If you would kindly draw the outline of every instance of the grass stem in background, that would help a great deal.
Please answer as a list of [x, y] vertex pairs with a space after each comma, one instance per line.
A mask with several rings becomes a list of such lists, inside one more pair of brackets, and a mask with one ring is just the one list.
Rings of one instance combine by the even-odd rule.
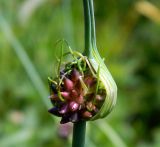
[[43, 101], [46, 105], [48, 107], [52, 106], [51, 105], [47, 99], [46, 97], [48, 97], [48, 91], [47, 91], [45, 86], [34, 66], [30, 59], [25, 50], [12, 31], [12, 30], [9, 24], [5, 19], [1, 13], [0, 11], [0, 26], [1, 30], [4, 34], [7, 40], [11, 46], [13, 48], [25, 70], [28, 75], [28, 76], [36, 89], [40, 95]]

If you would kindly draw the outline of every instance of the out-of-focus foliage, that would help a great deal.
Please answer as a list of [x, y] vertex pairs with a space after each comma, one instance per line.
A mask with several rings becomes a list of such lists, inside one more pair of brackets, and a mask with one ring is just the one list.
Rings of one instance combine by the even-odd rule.
[[[58, 57], [59, 51], [55, 44], [58, 39], [66, 39], [72, 48], [76, 50], [83, 51], [84, 42], [83, 31], [83, 15], [82, 0], [79, 1], [69, 0], [2, 0], [0, 2], [0, 146], [5, 147], [26, 147], [30, 146], [63, 147], [70, 146], [70, 139], [61, 139], [57, 133], [61, 130], [58, 126], [57, 119], [51, 117], [43, 100], [46, 94], [47, 99], [46, 89], [48, 89], [47, 76], [54, 76], [56, 67], [56, 54]], [[118, 101], [115, 110], [105, 119], [89, 123], [86, 138], [86, 143], [88, 147], [100, 146], [104, 147], [108, 146], [113, 147], [127, 146], [132, 147], [160, 147], [160, 83], [160, 25], [160, 1], [156, 0], [143, 1], [139, 0], [123, 0], [119, 1], [95, 0], [96, 31], [97, 35], [97, 42], [100, 53], [106, 59], [106, 63], [114, 77], [118, 87]], [[23, 52], [15, 49], [21, 45], [19, 50], [24, 50], [32, 63], [23, 62]], [[11, 29], [16, 37], [15, 40], [11, 40], [7, 33], [10, 33], [3, 28]], [[32, 74], [41, 78], [36, 79], [32, 78]], [[4, 20], [9, 24], [9, 28], [5, 26]], [[30, 65], [35, 68], [37, 72], [32, 71]], [[40, 86], [46, 88], [41, 91]], [[30, 71], [26, 72], [27, 65]], [[35, 84], [39, 83], [44, 85]]]

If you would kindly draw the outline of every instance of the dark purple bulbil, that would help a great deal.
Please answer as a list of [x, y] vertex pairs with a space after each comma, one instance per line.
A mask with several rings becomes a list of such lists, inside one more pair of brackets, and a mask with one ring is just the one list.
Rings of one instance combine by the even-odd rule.
[[49, 113], [50, 111], [50, 113], [59, 117], [61, 117], [61, 114], [59, 112], [57, 107], [54, 107], [48, 110]]
[[69, 104], [69, 107], [70, 111], [74, 112], [78, 110], [79, 106], [79, 104], [73, 101], [72, 100]]
[[60, 114], [65, 114], [69, 111], [68, 104], [67, 102], [66, 104], [62, 105], [59, 111]]

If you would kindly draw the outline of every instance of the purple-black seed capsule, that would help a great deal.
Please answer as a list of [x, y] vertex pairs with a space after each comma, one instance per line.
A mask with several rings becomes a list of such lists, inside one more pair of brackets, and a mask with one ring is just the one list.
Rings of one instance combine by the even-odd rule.
[[59, 112], [57, 107], [54, 107], [50, 109], [49, 108], [48, 112], [59, 117], [61, 117], [61, 114]]

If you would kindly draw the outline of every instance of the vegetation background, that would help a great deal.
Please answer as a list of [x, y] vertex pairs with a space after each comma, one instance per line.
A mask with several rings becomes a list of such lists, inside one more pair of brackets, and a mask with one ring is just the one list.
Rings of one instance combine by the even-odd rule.
[[[54, 76], [56, 67], [56, 54], [58, 57], [59, 51], [55, 45], [56, 41], [63, 38], [67, 40], [72, 49], [83, 52], [84, 46], [84, 42], [83, 9], [82, 0], [0, 0], [0, 147], [33, 147], [37, 146], [56, 147], [66, 147], [71, 145], [71, 134], [66, 138], [62, 138], [61, 126], [59, 126], [59, 119], [51, 116], [47, 111], [51, 105], [48, 99], [49, 91], [47, 80], [47, 76]], [[88, 147], [156, 147], [160, 147], [160, 50], [160, 0], [150, 0], [146, 1], [140, 0], [94, 0], [95, 4], [95, 9], [97, 41], [98, 46], [101, 56], [105, 58], [106, 63], [114, 78], [118, 86], [118, 99], [116, 107], [112, 113], [105, 119], [93, 122], [89, 122], [87, 126], [86, 145]]]

